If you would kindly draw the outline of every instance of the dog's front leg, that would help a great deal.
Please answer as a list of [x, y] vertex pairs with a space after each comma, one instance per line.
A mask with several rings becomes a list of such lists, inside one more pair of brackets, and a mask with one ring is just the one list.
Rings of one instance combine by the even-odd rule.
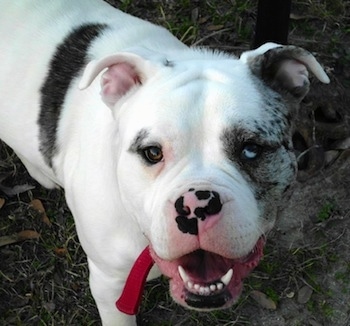
[[125, 314], [119, 311], [118, 310], [115, 305], [116, 300], [120, 297], [125, 283], [125, 279], [119, 279], [117, 275], [112, 276], [99, 269], [94, 262], [88, 259], [90, 278], [90, 287], [99, 311], [103, 326], [132, 326], [136, 325], [136, 317]]

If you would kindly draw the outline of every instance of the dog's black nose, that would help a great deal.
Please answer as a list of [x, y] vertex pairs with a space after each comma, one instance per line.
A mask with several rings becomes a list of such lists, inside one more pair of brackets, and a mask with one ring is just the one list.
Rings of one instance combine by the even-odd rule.
[[221, 212], [222, 204], [219, 193], [215, 191], [207, 190], [196, 190], [192, 188], [187, 192], [183, 195], [178, 198], [175, 203], [175, 208], [177, 215], [176, 220], [179, 230], [184, 233], [190, 233], [188, 234], [198, 235], [198, 222], [205, 222], [208, 217], [212, 216], [217, 215]]

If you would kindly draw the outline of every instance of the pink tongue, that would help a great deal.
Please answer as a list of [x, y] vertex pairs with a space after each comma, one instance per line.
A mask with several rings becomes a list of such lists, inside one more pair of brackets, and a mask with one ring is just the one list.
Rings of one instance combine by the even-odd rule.
[[147, 246], [140, 255], [135, 262], [129, 274], [127, 279], [122, 293], [120, 297], [116, 302], [116, 306], [118, 310], [124, 313], [129, 315], [133, 315], [137, 314], [140, 305], [145, 283], [150, 270], [154, 263], [149, 251], [149, 247]]

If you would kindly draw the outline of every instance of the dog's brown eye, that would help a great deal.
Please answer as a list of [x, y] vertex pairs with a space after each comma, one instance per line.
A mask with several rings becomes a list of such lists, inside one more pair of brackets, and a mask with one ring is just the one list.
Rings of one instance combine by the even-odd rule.
[[149, 163], [154, 164], [159, 163], [163, 158], [163, 153], [161, 148], [156, 146], [151, 146], [144, 149], [143, 152], [144, 159]]

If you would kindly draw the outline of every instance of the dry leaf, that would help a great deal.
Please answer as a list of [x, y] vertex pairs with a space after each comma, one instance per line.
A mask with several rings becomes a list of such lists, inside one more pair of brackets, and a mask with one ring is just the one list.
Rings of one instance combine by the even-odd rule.
[[15, 235], [5, 236], [1, 236], [0, 239], [0, 247], [10, 244], [18, 242], [17, 234], [13, 234]]
[[31, 230], [26, 230], [19, 232], [19, 233], [8, 236], [4, 236], [0, 237], [0, 247], [11, 244], [19, 242], [30, 239], [37, 239], [41, 236], [40, 235], [38, 232]]
[[55, 254], [61, 257], [62, 257], [66, 256], [67, 252], [67, 249], [65, 248], [55, 248], [54, 250]]
[[260, 306], [266, 309], [272, 310], [276, 310], [277, 308], [276, 303], [270, 298], [265, 294], [259, 291], [252, 291], [250, 295]]
[[39, 199], [33, 199], [30, 204], [32, 208], [38, 212], [42, 217], [42, 221], [49, 226], [53, 225], [52, 224], [47, 215], [44, 207], [42, 203]]
[[211, 25], [207, 27], [207, 30], [210, 31], [216, 31], [220, 30], [224, 28], [224, 25]]
[[207, 22], [210, 18], [210, 16], [203, 16], [205, 17], [200, 17], [198, 20], [198, 22], [199, 24], [203, 24]]
[[24, 230], [18, 233], [17, 234], [18, 241], [22, 241], [30, 239], [39, 239], [40, 235], [39, 233], [33, 230]]
[[5, 199], [1, 198], [0, 199], [0, 209], [4, 206], [5, 202]]
[[27, 184], [19, 185], [13, 186], [15, 187], [10, 187], [4, 186], [0, 184], [0, 190], [8, 196], [10, 197], [15, 196], [33, 189], [36, 187]]
[[300, 20], [313, 19], [317, 19], [317, 17], [316, 16], [308, 15], [300, 15], [293, 13], [291, 13], [289, 17], [292, 20]]

